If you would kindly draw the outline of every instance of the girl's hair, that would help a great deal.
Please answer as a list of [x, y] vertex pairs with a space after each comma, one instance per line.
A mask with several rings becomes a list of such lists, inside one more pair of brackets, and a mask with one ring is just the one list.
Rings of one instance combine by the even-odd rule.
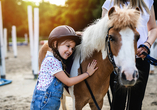
[[[139, 8], [143, 14], [144, 11], [143, 10], [143, 7], [149, 15], [150, 14], [150, 10], [149, 9], [145, 3], [144, 0], [130, 0], [130, 4], [129, 5], [128, 4], [129, 8], [134, 8], [139, 7]], [[120, 3], [123, 7], [125, 3], [127, 3], [128, 0], [111, 0], [114, 1], [114, 5], [118, 5], [120, 8]]]

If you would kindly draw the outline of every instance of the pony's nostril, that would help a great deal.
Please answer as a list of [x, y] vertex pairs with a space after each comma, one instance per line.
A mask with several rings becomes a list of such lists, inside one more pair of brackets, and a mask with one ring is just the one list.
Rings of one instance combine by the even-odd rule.
[[139, 75], [137, 71], [136, 76], [136, 78], [139, 78]]
[[125, 81], [126, 80], [126, 76], [123, 71], [122, 76], [122, 77]]
[[134, 70], [133, 77], [134, 79], [136, 76], [136, 72]]
[[137, 71], [135, 70], [133, 74], [133, 78], [138, 78], [139, 76]]

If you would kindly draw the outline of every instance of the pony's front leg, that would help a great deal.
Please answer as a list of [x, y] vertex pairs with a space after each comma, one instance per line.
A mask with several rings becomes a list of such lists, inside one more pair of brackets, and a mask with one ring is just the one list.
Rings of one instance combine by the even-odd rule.
[[[82, 110], [82, 109], [84, 105], [80, 104], [75, 104], [75, 106], [73, 106], [73, 110]], [[75, 101], [75, 103], [76, 103], [76, 102]]]
[[62, 110], [68, 110], [66, 106], [66, 96], [63, 94], [61, 101], [62, 106]]
[[[73, 108], [73, 110], [82, 110], [84, 106], [88, 103], [88, 99], [85, 99], [81, 97], [77, 97], [76, 100], [73, 101], [73, 105], [75, 105]], [[75, 108], [74, 109], [74, 107], [75, 107]]]
[[[97, 110], [97, 108], [94, 102], [90, 103], [89, 103], [91, 110]], [[103, 98], [101, 101], [97, 102], [100, 109], [102, 109], [103, 103]]]

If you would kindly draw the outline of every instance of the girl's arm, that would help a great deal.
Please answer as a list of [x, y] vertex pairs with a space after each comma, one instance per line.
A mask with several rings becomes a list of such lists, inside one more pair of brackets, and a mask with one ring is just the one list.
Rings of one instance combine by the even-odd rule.
[[88, 64], [87, 68], [87, 72], [82, 74], [78, 76], [69, 78], [64, 72], [65, 71], [61, 71], [55, 74], [55, 77], [61, 81], [63, 83], [68, 86], [71, 86], [76, 84], [82, 81], [92, 75], [98, 68], [99, 67], [96, 67], [97, 62], [95, 61], [97, 60], [93, 60], [91, 64]]
[[[157, 28], [155, 20], [154, 8], [152, 5], [150, 12], [150, 18], [147, 24], [148, 32], [148, 36], [147, 43], [144, 43], [146, 46], [150, 48], [152, 44], [153, 44], [157, 37]], [[145, 51], [146, 52], [148, 51], [144, 48], [139, 48], [137, 51], [137, 55], [140, 55], [141, 58], [145, 58], [145, 56], [143, 55], [141, 55], [143, 51], [144, 52]]]
[[148, 30], [148, 40], [147, 41], [152, 45], [156, 39], [157, 37], [157, 28], [155, 18], [154, 8], [152, 5], [151, 9], [150, 14], [151, 12], [150, 17], [150, 18], [147, 24]]

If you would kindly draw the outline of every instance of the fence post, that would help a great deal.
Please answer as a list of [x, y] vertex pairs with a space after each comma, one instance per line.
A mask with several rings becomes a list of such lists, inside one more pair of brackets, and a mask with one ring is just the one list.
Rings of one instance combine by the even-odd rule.
[[38, 71], [38, 57], [39, 43], [39, 8], [34, 8], [34, 75], [35, 79], [37, 79]]
[[12, 43], [14, 55], [15, 59], [17, 56], [17, 39], [16, 30], [16, 26], [13, 25], [12, 28]]
[[4, 80], [6, 76], [5, 75], [6, 71], [5, 70], [5, 57], [4, 54], [5, 56], [4, 51], [4, 45], [3, 40], [4, 42], [3, 37], [3, 25], [2, 18], [2, 14], [1, 1], [0, 2], [0, 66], [1, 78], [4, 78]]
[[30, 47], [31, 58], [32, 72], [34, 75], [34, 70], [33, 57], [33, 29], [32, 16], [32, 7], [30, 6], [27, 7], [28, 11], [28, 24], [29, 30], [28, 28], [29, 32], [29, 35]]
[[8, 29], [4, 28], [4, 34], [3, 32], [4, 38], [4, 49], [5, 53], [4, 51], [5, 55], [5, 58], [9, 57], [7, 55], [7, 42], [8, 44], [7, 39], [7, 30]]

